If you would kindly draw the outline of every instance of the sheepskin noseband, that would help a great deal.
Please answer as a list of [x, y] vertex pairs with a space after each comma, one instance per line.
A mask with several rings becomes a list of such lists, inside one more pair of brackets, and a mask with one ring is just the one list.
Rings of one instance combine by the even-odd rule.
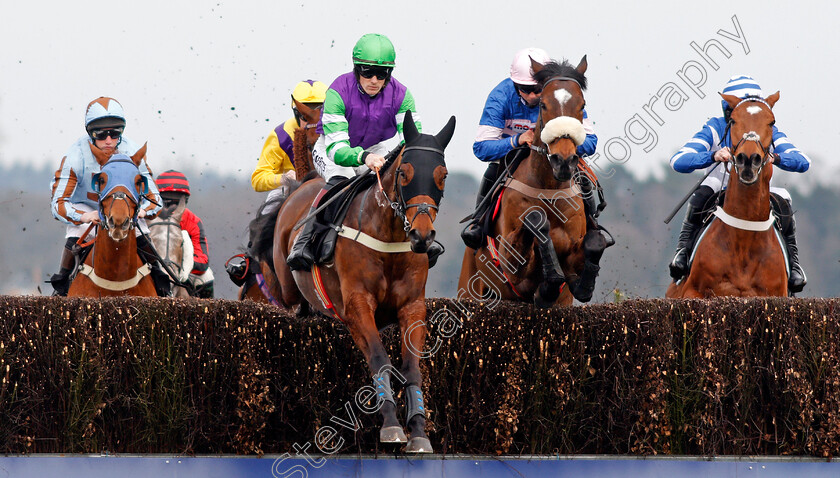
[[547, 145], [559, 138], [568, 137], [574, 142], [576, 146], [580, 146], [585, 141], [586, 135], [584, 128], [581, 122], [575, 118], [566, 116], [561, 116], [548, 121], [542, 131], [540, 137], [543, 143]]

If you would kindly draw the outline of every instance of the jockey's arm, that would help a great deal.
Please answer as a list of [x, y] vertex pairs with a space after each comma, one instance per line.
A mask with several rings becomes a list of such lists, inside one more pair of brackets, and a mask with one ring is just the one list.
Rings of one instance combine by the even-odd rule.
[[683, 173], [689, 173], [695, 170], [706, 168], [714, 163], [712, 147], [718, 143], [722, 132], [718, 131], [719, 125], [717, 120], [723, 121], [723, 118], [711, 118], [704, 126], [701, 130], [697, 133], [675, 154], [670, 158], [670, 165], [675, 171]]
[[404, 141], [404, 126], [405, 114], [409, 111], [411, 111], [413, 120], [418, 132], [422, 132], [422, 127], [420, 115], [418, 114], [413, 96], [407, 88], [406, 90], [405, 96], [396, 115], [397, 131], [401, 145]]
[[187, 231], [193, 244], [194, 258], [194, 264], [192, 274], [200, 275], [205, 273], [209, 267], [209, 261], [207, 241], [202, 221], [199, 217], [187, 208], [181, 222], [181, 227]]
[[331, 88], [327, 90], [322, 117], [322, 122], [326, 146], [327, 158], [338, 166], [354, 167], [362, 164], [364, 150], [360, 147], [350, 147], [348, 120], [345, 115], [346, 108], [343, 100], [338, 92]]
[[597, 146], [598, 139], [594, 129], [594, 125], [584, 108], [583, 115], [583, 127], [586, 134], [584, 142], [577, 147], [576, 151], [579, 156], [590, 156], [594, 154]]
[[488, 162], [501, 159], [512, 149], [519, 146], [519, 135], [503, 137], [503, 131], [505, 124], [505, 106], [498, 96], [491, 92], [487, 99], [482, 114], [473, 147], [474, 155], [481, 161]]
[[286, 172], [295, 169], [287, 153], [281, 147], [276, 132], [273, 130], [266, 140], [257, 165], [251, 177], [251, 182], [253, 189], [257, 192], [266, 192], [277, 188], [281, 186], [281, 176]]
[[792, 172], [804, 172], [809, 169], [811, 162], [810, 158], [792, 144], [784, 133], [780, 131], [774, 126], [773, 131], [774, 152], [780, 157], [773, 163], [784, 170]]
[[74, 165], [70, 155], [63, 158], [59, 169], [55, 172], [51, 187], [51, 211], [54, 217], [61, 222], [68, 224], [77, 225], [82, 224], [82, 212], [76, 208], [70, 199], [74, 192], [78, 183], [78, 177], [76, 171], [80, 165]]
[[145, 198], [141, 199], [140, 207], [145, 213], [145, 218], [150, 219], [155, 217], [159, 213], [162, 208], [163, 202], [151, 172], [148, 168], [145, 159], [140, 163], [140, 171], [143, 176], [146, 177], [149, 190], [148, 191], [147, 196], [152, 200], [150, 201]]

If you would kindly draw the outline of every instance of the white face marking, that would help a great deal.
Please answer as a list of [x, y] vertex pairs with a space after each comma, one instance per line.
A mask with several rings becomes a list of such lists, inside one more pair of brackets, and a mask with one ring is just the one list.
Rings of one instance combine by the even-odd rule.
[[762, 108], [758, 106], [748, 106], [746, 109], [748, 113], [752, 114], [753, 115], [760, 113], [762, 110]]
[[568, 100], [572, 98], [572, 95], [565, 89], [561, 88], [556, 90], [554, 94], [556, 99], [559, 103], [562, 108]]

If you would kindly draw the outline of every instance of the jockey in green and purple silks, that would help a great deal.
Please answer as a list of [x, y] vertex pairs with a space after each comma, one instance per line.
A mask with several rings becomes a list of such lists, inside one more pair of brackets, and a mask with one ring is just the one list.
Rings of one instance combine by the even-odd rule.
[[[393, 45], [386, 36], [378, 34], [366, 34], [357, 41], [352, 54], [354, 70], [338, 77], [327, 90], [323, 113], [318, 128], [320, 136], [313, 150], [313, 163], [317, 171], [327, 182], [324, 188], [314, 200], [312, 211], [328, 190], [343, 179], [372, 170], [377, 170], [384, 165], [388, 149], [386, 142], [396, 136], [403, 142], [403, 124], [406, 112], [411, 111], [417, 130], [422, 132], [420, 118], [416, 111], [414, 99], [409, 90], [392, 76], [396, 55]], [[292, 270], [309, 269], [314, 260], [310, 245], [314, 221], [309, 221], [296, 239], [287, 261]], [[442, 251], [441, 246], [434, 242], [428, 252], [431, 266]]]

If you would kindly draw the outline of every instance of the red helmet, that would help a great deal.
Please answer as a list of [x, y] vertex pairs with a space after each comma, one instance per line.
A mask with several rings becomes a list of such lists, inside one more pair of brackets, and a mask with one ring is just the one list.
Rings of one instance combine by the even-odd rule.
[[175, 170], [168, 170], [159, 175], [155, 182], [160, 192], [174, 192], [183, 193], [189, 196], [190, 194], [190, 188], [188, 180], [184, 174]]

